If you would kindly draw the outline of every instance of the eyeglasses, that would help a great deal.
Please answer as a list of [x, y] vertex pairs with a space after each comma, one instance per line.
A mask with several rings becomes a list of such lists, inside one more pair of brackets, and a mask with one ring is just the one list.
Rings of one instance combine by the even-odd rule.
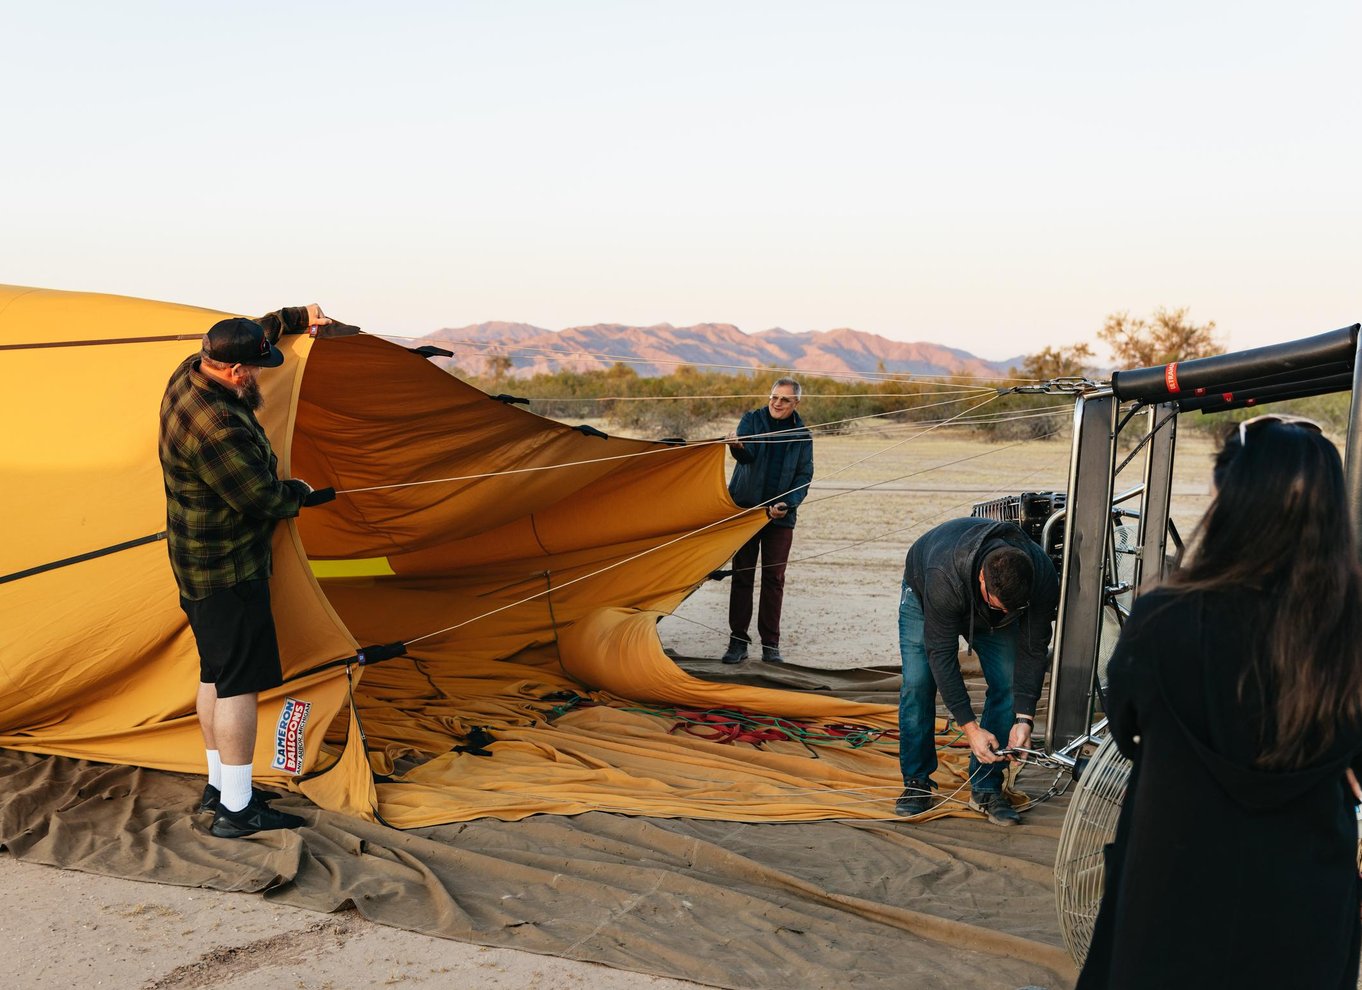
[[1324, 429], [1320, 424], [1307, 418], [1280, 414], [1264, 414], [1239, 422], [1238, 430], [1241, 447], [1246, 447], [1249, 427], [1264, 423], [1274, 422], [1289, 425], [1296, 426], [1322, 434]]
[[797, 402], [797, 398], [792, 396], [776, 395], [770, 395], [770, 402], [776, 404], [785, 404]]

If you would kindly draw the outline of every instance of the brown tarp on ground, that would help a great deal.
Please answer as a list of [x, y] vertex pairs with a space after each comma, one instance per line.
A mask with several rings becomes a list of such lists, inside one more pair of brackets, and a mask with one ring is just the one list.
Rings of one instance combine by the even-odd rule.
[[[198, 662], [160, 539], [165, 505], [156, 453], [157, 410], [167, 377], [223, 312], [117, 297], [0, 286], [1, 515], [10, 522], [0, 549], [0, 741], [7, 762], [1, 841], [23, 859], [167, 882], [264, 891], [327, 911], [351, 901], [376, 920], [427, 932], [738, 986], [842, 985], [853, 971], [872, 983], [1016, 985], [1064, 968], [1048, 886], [1054, 808], [1045, 805], [1015, 836], [970, 820], [920, 831], [889, 823], [899, 782], [893, 739], [815, 749], [797, 741], [725, 746], [678, 731], [685, 709], [738, 709], [799, 720], [814, 733], [839, 722], [892, 730], [893, 698], [846, 697], [690, 676], [663, 654], [654, 626], [762, 524], [761, 514], [737, 510], [724, 487], [725, 449], [595, 437], [497, 402], [404, 349], [373, 336], [285, 340], [286, 365], [263, 376], [265, 425], [286, 474], [343, 490], [338, 500], [276, 527], [271, 588], [287, 684], [260, 697], [259, 776], [312, 800], [307, 831], [224, 845], [187, 819], [199, 781], [129, 767], [202, 774], [205, 759], [194, 711]], [[277, 723], [290, 698], [312, 706], [298, 774], [270, 768]], [[377, 666], [314, 668], [399, 639], [409, 655]], [[963, 752], [953, 749], [937, 780], [963, 798]], [[491, 759], [467, 750], [479, 727], [492, 736]]]
[[328, 912], [352, 907], [373, 921], [436, 936], [548, 954], [723, 987], [786, 990], [790, 987], [1003, 988], [1067, 985], [1074, 975], [1058, 935], [1051, 872], [1064, 801], [1060, 798], [1028, 811], [1024, 827], [1004, 831], [975, 819], [946, 818], [920, 825], [881, 822], [764, 824], [632, 817], [594, 813], [570, 817], [538, 815], [511, 824], [490, 819], [400, 832], [317, 808], [293, 794], [276, 803], [309, 821], [298, 833], [267, 833], [245, 841], [217, 840], [204, 833], [207, 815], [192, 816], [203, 781], [173, 773], [0, 751], [0, 844], [22, 860], [118, 877], [222, 890], [259, 892], [290, 905]]
[[[107, 875], [220, 890], [257, 892], [294, 906], [329, 912], [351, 907], [373, 921], [440, 937], [549, 954], [724, 987], [786, 990], [790, 987], [1066, 987], [1074, 976], [1056, 922], [1052, 867], [1066, 799], [1062, 796], [1027, 810], [1022, 828], [999, 829], [974, 818], [949, 817], [919, 824], [867, 821], [766, 824], [588, 814], [471, 822], [400, 831], [317, 809], [295, 795], [279, 802], [309, 821], [298, 833], [270, 833], [244, 841], [218, 840], [204, 834], [207, 816], [194, 814], [202, 778], [0, 751], [0, 844], [20, 859]], [[898, 687], [892, 671], [728, 670], [711, 661], [682, 660], [682, 666], [707, 677], [830, 691], [869, 702], [882, 701]], [[1053, 780], [1048, 774], [1027, 770], [1026, 789], [1037, 794]]]

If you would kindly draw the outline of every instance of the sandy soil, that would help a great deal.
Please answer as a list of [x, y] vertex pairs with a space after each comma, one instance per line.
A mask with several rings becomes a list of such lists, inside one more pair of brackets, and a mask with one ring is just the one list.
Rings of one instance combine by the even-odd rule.
[[276, 905], [261, 897], [133, 882], [20, 863], [0, 857], [0, 891], [12, 907], [3, 928], [9, 956], [4, 985], [21, 990], [68, 990], [72, 987], [140, 988], [144, 990], [282, 990], [349, 990], [389, 986], [408, 988], [470, 986], [493, 988], [688, 988], [697, 984], [645, 976], [596, 965], [427, 937], [371, 923], [351, 910], [330, 916]]
[[[690, 987], [696, 985], [524, 953], [451, 942], [375, 925], [352, 912], [323, 915], [276, 905], [259, 896], [146, 884], [24, 864], [0, 855], [0, 896], [10, 907], [3, 929], [8, 950], [5, 985], [30, 990], [78, 986], [175, 990], [210, 987], [232, 990], [354, 990], [375, 986], [421, 987], [558, 988]], [[782, 646], [789, 659], [811, 666], [850, 667], [897, 663], [896, 616], [902, 556], [914, 536], [939, 521], [968, 513], [972, 503], [1008, 493], [1064, 489], [1070, 452], [1066, 441], [992, 445], [935, 434], [905, 443], [908, 433], [888, 431], [821, 440], [815, 449], [818, 479], [800, 515], [787, 587]], [[658, 627], [665, 645], [682, 656], [717, 656], [726, 646], [728, 584], [709, 581]], [[1180, 449], [1173, 515], [1186, 534], [1207, 503], [1210, 442], [1189, 433]]]

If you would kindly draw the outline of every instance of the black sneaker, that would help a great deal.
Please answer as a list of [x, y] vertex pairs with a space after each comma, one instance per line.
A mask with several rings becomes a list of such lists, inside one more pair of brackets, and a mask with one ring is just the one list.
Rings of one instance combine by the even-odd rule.
[[746, 640], [736, 637], [731, 637], [728, 649], [721, 658], [721, 662], [727, 664], [736, 664], [741, 662], [746, 659], [747, 655], [748, 644]]
[[903, 817], [911, 817], [924, 813], [931, 808], [934, 797], [934, 786], [930, 780], [910, 779], [905, 782], [905, 789], [896, 802], [895, 807], [896, 814]]
[[973, 810], [983, 813], [992, 824], [1007, 827], [1019, 825], [1021, 821], [1020, 815], [999, 791], [985, 791], [972, 794], [969, 807]]
[[767, 663], [782, 664], [786, 662], [782, 655], [780, 654], [778, 646], [773, 646], [763, 645], [762, 650], [763, 655], [762, 660]]
[[217, 837], [228, 838], [244, 837], [262, 831], [298, 828], [305, 824], [304, 819], [298, 816], [278, 811], [272, 808], [253, 794], [251, 800], [245, 808], [233, 813], [219, 805], [210, 828], [211, 834]]
[[[200, 812], [217, 812], [220, 802], [220, 789], [210, 784], [206, 783], [198, 810]], [[281, 795], [276, 793], [262, 790], [252, 787], [251, 793], [253, 798], [257, 798], [266, 802], [276, 799]]]

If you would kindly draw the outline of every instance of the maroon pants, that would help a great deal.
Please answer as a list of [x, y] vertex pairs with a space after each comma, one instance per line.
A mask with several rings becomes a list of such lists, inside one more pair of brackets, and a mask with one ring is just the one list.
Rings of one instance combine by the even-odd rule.
[[751, 642], [748, 632], [753, 608], [753, 591], [758, 569], [757, 564], [760, 555], [761, 592], [757, 626], [761, 644], [765, 646], [778, 646], [780, 638], [780, 621], [783, 599], [785, 572], [795, 529], [768, 523], [734, 554], [729, 609], [729, 622], [732, 637]]

